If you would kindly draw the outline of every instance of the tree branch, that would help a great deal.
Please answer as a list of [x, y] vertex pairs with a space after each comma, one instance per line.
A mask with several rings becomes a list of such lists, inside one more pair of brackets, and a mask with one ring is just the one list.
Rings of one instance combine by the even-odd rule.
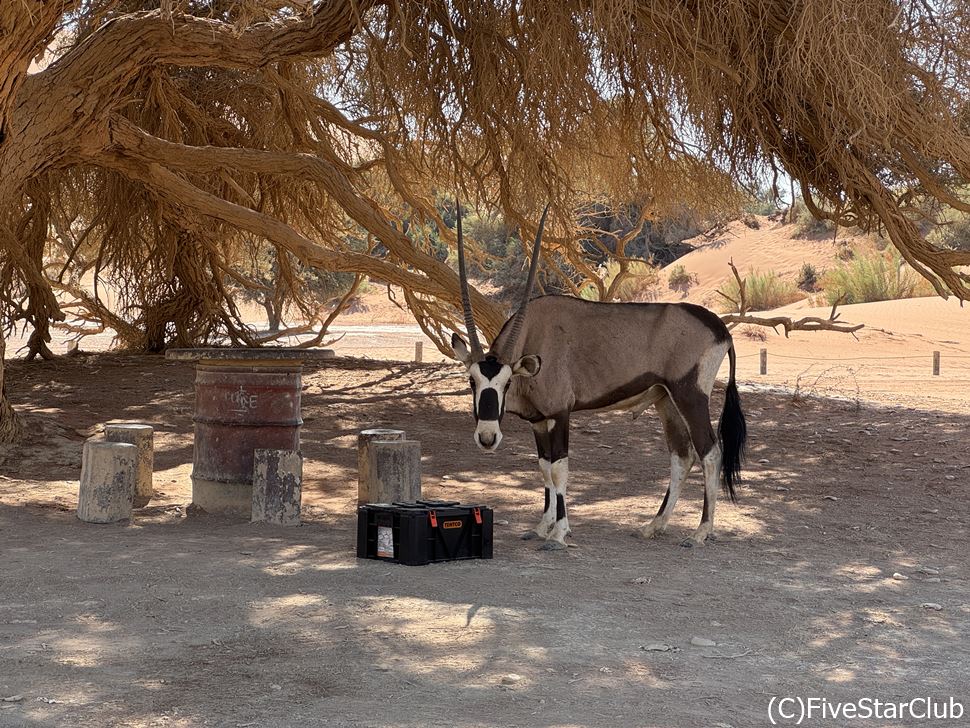
[[838, 321], [837, 307], [842, 302], [842, 298], [835, 302], [828, 319], [823, 319], [819, 317], [806, 317], [796, 320], [783, 316], [756, 316], [748, 314], [748, 305], [746, 293], [746, 282], [741, 277], [731, 258], [729, 265], [738, 284], [739, 292], [739, 300], [737, 301], [721, 291], [716, 292], [738, 306], [739, 313], [721, 315], [721, 319], [731, 329], [740, 324], [748, 324], [769, 327], [776, 331], [779, 326], [783, 328], [786, 338], [793, 331], [818, 331], [822, 330], [853, 334], [864, 327], [864, 324], [849, 324]]
[[105, 121], [126, 93], [129, 83], [146, 68], [161, 65], [255, 70], [278, 60], [326, 57], [359, 30], [363, 15], [384, 0], [325, 0], [309, 17], [254, 24], [241, 32], [231, 24], [213, 19], [180, 14], [166, 19], [161, 11], [127, 14], [114, 18], [41, 72], [19, 79], [12, 103], [4, 105], [3, 80], [0, 84], [0, 120], [6, 140], [0, 147], [0, 200], [8, 197], [28, 179], [51, 167], [76, 162], [84, 151], [89, 156], [104, 147]]
[[[425, 273], [439, 296], [459, 306], [460, 298], [457, 275], [449, 266], [415, 247], [407, 236], [389, 224], [376, 204], [357, 190], [351, 181], [337, 165], [314, 155], [211, 146], [193, 147], [163, 140], [148, 134], [122, 117], [113, 117], [110, 126], [110, 147], [128, 157], [196, 173], [211, 173], [215, 167], [261, 174], [281, 174], [315, 181], [323, 187], [354, 221], [384, 243], [393, 254], [410, 266]], [[478, 323], [490, 337], [496, 336], [506, 319], [499, 307], [473, 289], [472, 300]], [[311, 260], [296, 252], [296, 248], [305, 249], [305, 243], [293, 246], [281, 244], [302, 259]], [[430, 293], [427, 282], [421, 287], [408, 286], [419, 292]], [[280, 222], [276, 224], [295, 234], [294, 230]], [[319, 248], [301, 235], [303, 241], [313, 247]], [[328, 265], [318, 265], [326, 269], [339, 270]]]

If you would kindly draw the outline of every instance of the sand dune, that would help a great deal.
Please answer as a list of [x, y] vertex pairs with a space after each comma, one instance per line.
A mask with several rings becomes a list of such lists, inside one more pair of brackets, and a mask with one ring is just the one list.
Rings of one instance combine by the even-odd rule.
[[[731, 222], [722, 234], [710, 240], [702, 236], [688, 241], [697, 248], [666, 268], [682, 265], [696, 276], [697, 282], [685, 292], [670, 290], [666, 285], [666, 272], [660, 300], [668, 301], [687, 301], [715, 308], [720, 297], [714, 292], [734, 277], [728, 265], [732, 258], [742, 276], [758, 271], [763, 272], [774, 271], [780, 275], [794, 279], [805, 263], [811, 263], [819, 272], [838, 265], [836, 254], [838, 247], [831, 238], [819, 240], [795, 238], [795, 227], [771, 221], [764, 217], [758, 217], [760, 228], [752, 230], [739, 221]], [[855, 240], [856, 236], [839, 239]]]
[[[838, 310], [840, 321], [865, 324], [855, 335], [831, 332], [793, 332], [790, 337], [763, 327], [741, 326], [733, 330], [738, 359], [738, 379], [748, 386], [781, 386], [793, 390], [937, 410], [964, 412], [970, 410], [970, 305], [961, 306], [959, 300], [930, 297], [841, 306]], [[811, 263], [819, 272], [838, 265], [837, 246], [832, 240], [793, 239], [794, 227], [759, 218], [762, 227], [752, 230], [738, 222], [731, 223], [723, 234], [714, 240], [693, 240], [698, 249], [674, 262], [696, 276], [697, 282], [685, 293], [664, 288], [660, 300], [693, 302], [714, 307], [720, 302], [715, 291], [733, 278], [728, 264], [732, 259], [742, 275], [756, 271], [771, 271], [795, 279], [804, 263]], [[806, 316], [830, 317], [831, 307], [813, 307], [805, 300], [768, 313], [786, 315], [796, 319]], [[931, 374], [934, 351], [941, 353], [941, 375]], [[767, 350], [768, 372], [762, 376], [759, 365], [761, 348]], [[841, 237], [838, 241], [859, 242], [864, 236]], [[726, 362], [720, 376], [727, 377]]]

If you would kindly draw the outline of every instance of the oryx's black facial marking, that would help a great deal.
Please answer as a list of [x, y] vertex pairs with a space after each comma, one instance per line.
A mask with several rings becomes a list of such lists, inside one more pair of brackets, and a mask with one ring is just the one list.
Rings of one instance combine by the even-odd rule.
[[497, 391], [493, 388], [489, 387], [484, 389], [479, 397], [477, 410], [477, 419], [482, 420], [500, 420], [500, 410]]
[[480, 422], [485, 421], [497, 422], [502, 420], [505, 410], [505, 396], [511, 383], [511, 368], [492, 356], [488, 356], [471, 368], [470, 382], [473, 395], [473, 410], [476, 420]]
[[489, 356], [486, 359], [479, 363], [479, 370], [484, 377], [488, 380], [492, 380], [494, 378], [502, 371], [503, 366], [495, 357]]
[[513, 368], [490, 355], [467, 366], [473, 399], [473, 413], [477, 423], [475, 435], [475, 442], [484, 449], [494, 451], [502, 440], [500, 425], [505, 413], [505, 398], [514, 375]]

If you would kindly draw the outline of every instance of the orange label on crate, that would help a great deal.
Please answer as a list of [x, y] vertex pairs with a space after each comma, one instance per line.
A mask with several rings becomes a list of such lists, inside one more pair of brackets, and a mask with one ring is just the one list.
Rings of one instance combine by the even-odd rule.
[[463, 522], [459, 520], [455, 521], [446, 521], [442, 523], [442, 528], [447, 529], [454, 529], [463, 527]]

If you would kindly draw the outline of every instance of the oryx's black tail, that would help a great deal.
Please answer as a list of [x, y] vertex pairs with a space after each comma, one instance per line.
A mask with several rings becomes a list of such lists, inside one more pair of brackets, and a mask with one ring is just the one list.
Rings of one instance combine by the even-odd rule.
[[724, 405], [718, 427], [718, 437], [722, 452], [722, 471], [723, 485], [732, 501], [736, 501], [736, 487], [741, 481], [741, 468], [744, 457], [746, 438], [746, 424], [735, 380], [736, 356], [733, 344], [728, 352], [730, 368], [729, 379], [726, 388]]

